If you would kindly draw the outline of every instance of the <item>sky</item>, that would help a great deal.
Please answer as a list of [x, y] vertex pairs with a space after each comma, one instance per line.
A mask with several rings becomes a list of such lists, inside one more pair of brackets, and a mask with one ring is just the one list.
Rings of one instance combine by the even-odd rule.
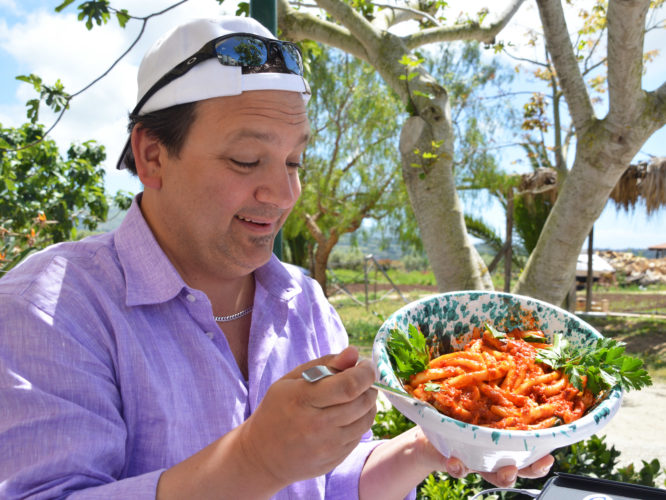
[[[4, 126], [18, 126], [26, 121], [25, 102], [36, 96], [32, 87], [15, 79], [17, 75], [38, 74], [48, 85], [60, 78], [67, 92], [75, 93], [104, 73], [112, 62], [130, 46], [140, 27], [138, 21], [131, 21], [123, 31], [114, 20], [89, 32], [77, 18], [74, 3], [59, 14], [53, 11], [63, 0], [0, 0], [0, 123]], [[127, 114], [136, 101], [136, 75], [142, 54], [166, 30], [188, 18], [234, 13], [236, 1], [228, 0], [221, 6], [213, 0], [192, 0], [159, 17], [151, 19], [141, 40], [104, 78], [71, 101], [71, 106], [51, 135], [63, 152], [73, 143], [94, 139], [106, 147], [106, 188], [111, 194], [120, 189], [135, 193], [141, 190], [140, 184], [128, 172], [115, 170], [115, 164], [126, 138]], [[629, 213], [616, 210], [613, 204], [609, 204], [595, 225], [594, 248], [642, 248], [666, 242], [666, 210], [662, 210], [648, 218], [643, 207], [639, 207]], [[539, 24], [536, 11], [531, 2], [526, 2], [499, 38], [508, 40]], [[127, 8], [133, 15], [142, 16], [163, 9], [167, 3], [163, 0], [114, 0], [110, 3], [117, 8]], [[662, 53], [650, 66], [644, 78], [644, 88], [651, 91], [666, 79], [666, 53]], [[662, 128], [645, 145], [635, 161], [645, 159], [650, 155], [666, 156], [666, 128]], [[504, 233], [504, 215], [501, 207], [488, 203], [480, 209], [486, 222], [500, 233]], [[493, 7], [506, 1], [455, 0], [448, 3], [456, 9], [467, 9], [472, 12], [485, 5]], [[666, 30], [647, 35], [647, 48], [666, 47]], [[43, 107], [40, 121], [48, 126], [53, 123], [55, 117]]]

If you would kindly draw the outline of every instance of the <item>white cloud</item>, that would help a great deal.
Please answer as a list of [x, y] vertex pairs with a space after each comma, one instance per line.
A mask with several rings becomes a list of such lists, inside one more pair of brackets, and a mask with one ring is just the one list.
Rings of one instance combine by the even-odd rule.
[[[69, 93], [78, 92], [104, 73], [109, 67], [132, 43], [141, 28], [140, 21], [132, 20], [125, 29], [120, 28], [114, 18], [104, 26], [95, 26], [90, 32], [76, 17], [75, 9], [70, 7], [60, 14], [42, 8], [25, 14], [11, 25], [0, 19], [0, 49], [18, 63], [21, 74], [36, 73], [49, 85], [60, 79]], [[107, 184], [114, 192], [118, 187], [138, 191], [137, 185], [126, 172], [114, 172], [116, 160], [126, 139], [127, 114], [136, 101], [136, 76], [140, 59], [149, 46], [164, 32], [188, 18], [233, 14], [236, 2], [225, 3], [222, 9], [214, 0], [191, 0], [185, 4], [149, 21], [139, 43], [101, 80], [84, 92], [72, 99], [69, 109], [53, 131], [52, 136], [63, 151], [72, 143], [94, 139], [107, 147]], [[31, 85], [21, 83], [16, 88], [15, 101], [0, 107], [0, 123], [12, 126], [25, 122], [25, 102], [36, 95]], [[146, 0], [139, 4], [127, 0], [113, 4], [119, 9], [126, 8], [135, 16], [145, 16], [164, 8], [164, 0]], [[55, 120], [55, 116], [43, 107], [40, 121], [48, 126]], [[122, 185], [122, 178], [128, 179], [127, 188]], [[0, 0], [0, 5], [8, 4], [8, 0]]]

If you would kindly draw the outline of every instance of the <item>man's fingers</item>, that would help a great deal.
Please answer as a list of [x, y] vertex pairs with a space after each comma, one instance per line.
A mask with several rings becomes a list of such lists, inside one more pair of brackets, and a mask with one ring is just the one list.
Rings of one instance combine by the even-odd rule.
[[518, 471], [518, 476], [526, 478], [538, 478], [547, 475], [551, 468], [554, 462], [554, 458], [552, 455], [548, 455], [538, 460], [529, 466]]
[[453, 477], [459, 479], [465, 477], [470, 471], [463, 462], [458, 459], [454, 457], [446, 458], [445, 467], [448, 474]]
[[298, 366], [283, 376], [282, 378], [298, 379], [302, 378], [302, 373], [309, 368], [320, 365], [327, 366], [338, 371], [342, 371], [355, 365], [358, 358], [358, 350], [353, 346], [349, 346], [337, 354], [329, 354], [313, 360]]
[[539, 478], [547, 475], [554, 462], [553, 455], [548, 455], [538, 460], [529, 466], [519, 470], [514, 466], [510, 466], [504, 467], [493, 473], [480, 473], [487, 481], [499, 487], [512, 487], [518, 477], [529, 478]]

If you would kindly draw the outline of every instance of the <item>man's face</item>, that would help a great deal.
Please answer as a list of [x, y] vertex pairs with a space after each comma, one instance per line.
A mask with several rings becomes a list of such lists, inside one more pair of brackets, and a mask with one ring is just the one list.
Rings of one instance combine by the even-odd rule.
[[299, 171], [303, 151], [308, 139], [309, 129], [304, 102], [300, 94], [286, 91], [250, 91], [237, 96], [209, 99], [198, 103], [195, 120], [189, 132], [179, 157], [169, 156], [161, 168], [161, 188], [148, 196], [156, 210], [148, 209], [148, 220], [162, 247], [184, 277], [204, 274], [232, 278], [247, 274], [268, 261], [272, 252], [274, 238], [300, 195]]

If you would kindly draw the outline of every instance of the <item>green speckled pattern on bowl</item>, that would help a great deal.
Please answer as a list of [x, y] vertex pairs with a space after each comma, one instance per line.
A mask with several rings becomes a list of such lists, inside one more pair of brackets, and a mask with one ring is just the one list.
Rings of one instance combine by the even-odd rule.
[[[373, 347], [373, 358], [378, 381], [396, 388], [403, 388], [393, 372], [386, 348], [386, 343], [392, 329], [397, 328], [406, 331], [410, 323], [419, 327], [433, 345], [445, 350], [462, 348], [470, 339], [475, 326], [482, 327], [486, 321], [500, 330], [508, 331], [516, 327], [541, 329], [550, 339], [556, 333], [560, 333], [574, 345], [587, 345], [601, 336], [593, 327], [563, 309], [532, 298], [499, 292], [463, 291], [431, 296], [406, 305], [387, 318], [376, 336]], [[494, 471], [505, 465], [526, 466], [556, 449], [585, 439], [596, 433], [607, 424], [620, 407], [622, 392], [615, 388], [597, 407], [580, 419], [570, 424], [536, 431], [515, 431], [501, 430], [469, 424], [448, 417], [424, 405], [414, 404], [386, 395], [392, 404], [402, 413], [421, 427], [428, 438], [441, 453], [458, 457], [470, 468], [480, 471]]]

